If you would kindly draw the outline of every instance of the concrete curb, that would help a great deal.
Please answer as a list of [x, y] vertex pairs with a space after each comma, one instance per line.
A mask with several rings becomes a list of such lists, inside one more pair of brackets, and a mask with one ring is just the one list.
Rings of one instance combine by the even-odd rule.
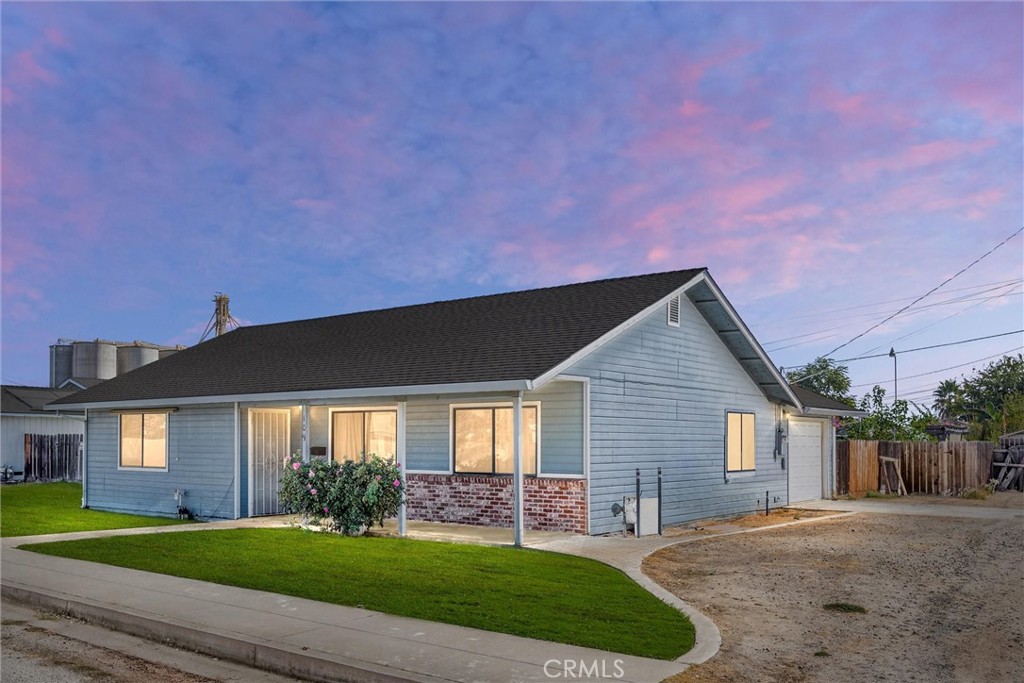
[[301, 649], [269, 644], [237, 635], [197, 628], [128, 611], [123, 608], [115, 609], [85, 600], [3, 584], [0, 588], [0, 594], [5, 599], [70, 615], [88, 622], [148, 639], [280, 674], [323, 683], [349, 682], [394, 683], [436, 683], [447, 679], [391, 670], [364, 662], [354, 662], [322, 653], [310, 654]]

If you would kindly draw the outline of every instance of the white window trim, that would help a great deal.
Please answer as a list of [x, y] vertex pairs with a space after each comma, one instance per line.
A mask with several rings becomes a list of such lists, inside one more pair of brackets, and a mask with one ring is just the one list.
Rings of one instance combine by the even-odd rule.
[[[754, 477], [757, 473], [757, 464], [756, 460], [757, 452], [757, 413], [752, 410], [727, 409], [724, 414], [724, 426], [725, 424], [723, 459], [725, 474], [725, 481], [728, 482], [734, 479], [741, 479]], [[728, 462], [728, 423], [730, 414], [748, 414], [754, 416], [754, 469], [729, 471]], [[741, 454], [741, 464], [742, 462], [742, 452]]]
[[[396, 413], [396, 452], [397, 450], [397, 429], [398, 431], [397, 419], [398, 403], [391, 404], [368, 406], [330, 406], [328, 412], [328, 431], [327, 462], [334, 462], [333, 451], [333, 441], [334, 443], [333, 427], [334, 423], [333, 418], [335, 413], [371, 412], [378, 411], [391, 411]], [[397, 451], [396, 453], [396, 463], [397, 461]]]
[[[454, 449], [455, 439], [454, 431], [455, 429], [454, 410], [459, 409], [488, 408], [513, 408], [513, 402], [483, 402], [449, 403], [449, 474], [469, 476], [514, 476], [510, 473], [479, 473], [457, 472], [455, 468], [455, 453]], [[523, 401], [523, 407], [536, 407], [537, 413], [537, 432], [536, 443], [537, 453], [536, 474], [530, 475], [524, 473], [524, 477], [541, 477], [542, 465], [542, 445], [541, 441], [542, 427], [542, 416], [541, 401]]]
[[[117, 471], [138, 472], [165, 473], [169, 471], [169, 467], [171, 450], [171, 424], [170, 415], [175, 410], [154, 410], [152, 411], [133, 411], [125, 413], [118, 413], [115, 415], [117, 420], [117, 441], [118, 445], [117, 460]], [[122, 449], [121, 429], [122, 417], [125, 414], [138, 414], [143, 416], [143, 425], [145, 414], [165, 414], [165, 467], [122, 466], [121, 448]]]

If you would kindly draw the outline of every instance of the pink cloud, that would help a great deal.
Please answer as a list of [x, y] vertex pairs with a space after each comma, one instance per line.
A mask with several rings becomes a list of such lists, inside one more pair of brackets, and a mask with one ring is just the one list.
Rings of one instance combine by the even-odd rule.
[[962, 157], [975, 155], [993, 146], [996, 141], [990, 138], [978, 140], [966, 141], [945, 139], [911, 146], [892, 154], [880, 156], [844, 165], [843, 174], [846, 179], [855, 182], [864, 182], [872, 179], [880, 173], [888, 171], [899, 172], [951, 162]]
[[38, 63], [36, 55], [31, 50], [22, 50], [14, 55], [12, 59], [12, 69], [7, 76], [8, 81], [22, 82], [37, 81], [50, 85], [57, 83], [58, 79], [55, 74]]
[[44, 29], [44, 35], [51, 45], [58, 47], [65, 48], [70, 46], [70, 42], [62, 30], [52, 27]]
[[725, 210], [734, 213], [742, 212], [758, 207], [769, 199], [777, 197], [796, 185], [802, 180], [802, 175], [795, 173], [785, 174], [755, 178], [730, 185], [720, 187], [712, 192], [713, 199]]
[[790, 206], [770, 212], [744, 214], [743, 220], [768, 227], [808, 220], [819, 216], [823, 211], [821, 206], [805, 203]]
[[774, 125], [774, 121], [770, 118], [761, 118], [748, 123], [747, 128], [748, 132], [758, 132], [769, 129]]
[[646, 257], [646, 262], [653, 265], [662, 263], [669, 259], [672, 253], [669, 248], [662, 246], [656, 246], [648, 250]]
[[697, 117], [706, 114], [713, 110], [709, 107], [694, 99], [686, 99], [678, 108], [678, 112], [683, 116], [689, 118]]

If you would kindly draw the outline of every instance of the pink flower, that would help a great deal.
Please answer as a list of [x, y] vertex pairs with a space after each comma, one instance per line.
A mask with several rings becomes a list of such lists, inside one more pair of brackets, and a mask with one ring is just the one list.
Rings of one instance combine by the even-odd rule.
[[376, 475], [376, 479], [377, 481], [381, 481], [382, 479], [381, 475]]
[[329, 511], [327, 507], [325, 506], [323, 509], [323, 510], [325, 514], [329, 514]]
[[315, 473], [311, 468], [308, 475], [310, 479], [314, 478], [315, 477]]
[[300, 468], [301, 467], [300, 463], [296, 462], [291, 466], [293, 466], [293, 470], [298, 471]]
[[396, 466], [396, 468], [401, 468], [401, 463], [397, 463]]
[[315, 496], [316, 494], [317, 496], [317, 489], [313, 488], [311, 488], [310, 491], [311, 495]]
[[398, 487], [402, 484], [401, 483], [399, 479], [395, 479], [392, 484], [396, 487]]

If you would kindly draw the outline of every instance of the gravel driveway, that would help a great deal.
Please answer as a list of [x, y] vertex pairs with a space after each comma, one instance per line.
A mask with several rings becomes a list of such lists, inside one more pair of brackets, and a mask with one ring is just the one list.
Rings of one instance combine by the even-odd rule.
[[[966, 683], [1024, 681], [1024, 518], [1024, 494], [1001, 494], [992, 504], [1021, 509], [1021, 516], [1001, 521], [875, 514], [864, 514], [754, 533], [719, 538], [667, 548], [646, 559], [644, 572], [713, 619], [722, 631], [723, 645], [718, 655], [703, 665], [693, 666], [673, 681], [759, 681], [778, 683], [813, 681], [962, 681]], [[827, 603], [848, 603], [866, 608], [866, 614], [825, 611]]]

